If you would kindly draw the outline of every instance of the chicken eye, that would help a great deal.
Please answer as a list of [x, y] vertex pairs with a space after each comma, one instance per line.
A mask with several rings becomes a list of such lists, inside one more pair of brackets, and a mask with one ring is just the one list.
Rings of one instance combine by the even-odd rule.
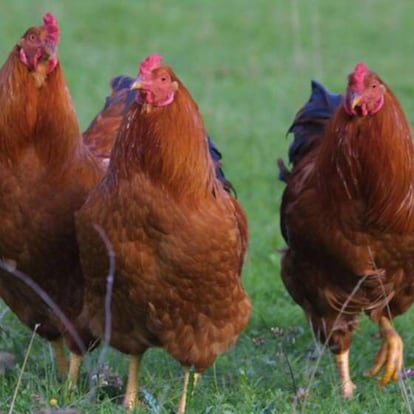
[[168, 73], [163, 71], [159, 73], [159, 77], [160, 81], [164, 83], [165, 82], [171, 79], [170, 78], [170, 77]]
[[28, 40], [31, 41], [35, 41], [36, 37], [35, 34], [31, 33], [28, 35]]

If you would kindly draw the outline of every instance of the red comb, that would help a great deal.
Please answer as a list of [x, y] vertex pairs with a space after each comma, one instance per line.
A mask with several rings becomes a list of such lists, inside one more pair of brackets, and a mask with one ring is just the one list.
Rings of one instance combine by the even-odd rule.
[[161, 67], [162, 59], [163, 59], [161, 55], [157, 54], [151, 54], [145, 59], [141, 62], [139, 70], [139, 77], [143, 79], [145, 79], [154, 69], [159, 67], [160, 65]]
[[355, 68], [353, 72], [350, 76], [356, 90], [362, 90], [364, 87], [364, 81], [365, 77], [369, 71], [367, 65], [364, 63], [358, 63]]
[[60, 30], [56, 17], [51, 13], [46, 13], [43, 18], [44, 26], [44, 27], [47, 31], [48, 32], [47, 37], [50, 41], [56, 45], [59, 41], [60, 34]]

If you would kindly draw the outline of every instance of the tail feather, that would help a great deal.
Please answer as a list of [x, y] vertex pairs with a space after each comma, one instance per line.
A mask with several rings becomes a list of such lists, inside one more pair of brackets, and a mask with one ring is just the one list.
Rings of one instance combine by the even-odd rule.
[[290, 174], [290, 170], [289, 170], [284, 162], [281, 158], [279, 158], [276, 160], [279, 171], [279, 173], [278, 177], [280, 181], [287, 182]]
[[110, 85], [112, 89], [112, 95], [106, 98], [106, 105], [113, 105], [118, 102], [123, 101], [124, 105], [123, 113], [125, 114], [134, 101], [138, 90], [134, 89], [130, 89], [135, 79], [131, 77], [124, 75], [120, 75], [115, 77], [111, 79]]
[[[325, 130], [326, 124], [342, 101], [342, 94], [332, 93], [319, 82], [311, 80], [311, 94], [309, 99], [301, 109], [297, 113], [292, 124], [289, 128], [287, 133], [293, 133], [294, 137], [288, 152], [289, 161], [293, 168], [309, 151], [319, 144]], [[283, 162], [278, 161], [279, 171], [279, 178], [283, 181], [287, 181], [289, 175], [289, 171]]]
[[117, 76], [111, 80], [110, 85], [112, 90], [111, 95], [107, 96], [103, 107], [90, 124], [83, 134], [84, 143], [86, 144], [95, 156], [104, 160], [108, 161], [123, 117], [134, 100], [137, 92], [129, 89], [135, 79], [125, 76]]
[[126, 75], [119, 75], [114, 77], [113, 77], [110, 83], [110, 85], [113, 91], [113, 93], [123, 89], [129, 89], [132, 85], [134, 81], [134, 79], [133, 78]]
[[213, 161], [215, 166], [216, 176], [218, 180], [222, 183], [225, 190], [236, 195], [235, 189], [231, 182], [227, 179], [223, 171], [222, 166], [222, 161], [221, 163], [222, 155], [218, 149], [211, 137], [207, 135], [209, 151], [211, 157]]

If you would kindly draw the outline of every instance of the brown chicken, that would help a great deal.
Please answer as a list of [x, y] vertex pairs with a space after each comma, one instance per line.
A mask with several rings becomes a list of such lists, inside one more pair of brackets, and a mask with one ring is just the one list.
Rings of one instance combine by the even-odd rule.
[[74, 212], [82, 205], [90, 188], [94, 185], [103, 173], [103, 168], [95, 159], [83, 143], [79, 125], [57, 53], [60, 30], [55, 17], [48, 13], [43, 18], [45, 24], [27, 30], [12, 51], [0, 71], [0, 154], [0, 257], [7, 263], [10, 270], [16, 269], [26, 274], [43, 289], [62, 310], [78, 333], [81, 341], [77, 343], [68, 330], [35, 291], [4, 270], [0, 270], [0, 296], [23, 323], [33, 330], [38, 323], [37, 333], [52, 342], [57, 358], [58, 372], [67, 373], [67, 364], [64, 352], [62, 335], [66, 337], [72, 354], [69, 376], [75, 382], [78, 375], [80, 355], [90, 344], [93, 338], [88, 329], [78, 318], [82, 307], [83, 293], [83, 281], [75, 232]]
[[288, 178], [281, 205], [282, 231], [287, 241], [288, 247], [282, 260], [282, 279], [291, 296], [304, 310], [317, 337], [335, 354], [344, 398], [353, 395], [355, 386], [351, 379], [348, 358], [353, 332], [356, 328], [359, 314], [364, 311], [381, 329], [383, 342], [369, 375], [375, 375], [385, 369], [379, 385], [384, 386], [389, 382], [398, 379], [403, 366], [403, 341], [392, 325], [392, 319], [406, 311], [414, 300], [414, 267], [412, 258], [414, 254], [414, 151], [409, 123], [398, 100], [388, 86], [361, 62], [349, 76], [347, 91], [342, 103], [326, 126], [326, 130], [318, 144], [312, 145], [297, 162]]
[[179, 412], [184, 413], [190, 368], [195, 367], [195, 382], [199, 374], [212, 365], [218, 356], [233, 345], [250, 318], [251, 304], [241, 284], [241, 272], [247, 246], [247, 221], [241, 206], [216, 177], [214, 165], [209, 155], [208, 142], [202, 119], [195, 102], [170, 67], [162, 66], [160, 55], [151, 55], [141, 63], [138, 79], [132, 87], [141, 90], [123, 120], [105, 177], [91, 192], [86, 202], [76, 216], [78, 238], [85, 281], [84, 316], [89, 320], [92, 333], [103, 339], [106, 325], [105, 316], [106, 276], [108, 272], [108, 253], [104, 243], [93, 226], [97, 225], [105, 232], [115, 251], [116, 262], [111, 311], [111, 331], [110, 344], [120, 351], [130, 355], [130, 365], [124, 405], [130, 409], [137, 404], [137, 378], [139, 361], [147, 348], [160, 345], [173, 356], [185, 369], [183, 394], [179, 406]]

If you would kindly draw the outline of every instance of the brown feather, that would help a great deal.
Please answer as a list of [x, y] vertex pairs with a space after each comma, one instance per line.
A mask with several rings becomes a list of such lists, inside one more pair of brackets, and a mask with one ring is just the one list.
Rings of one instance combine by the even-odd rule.
[[[199, 198], [204, 199], [206, 195], [214, 193], [217, 189], [218, 184], [215, 178], [214, 166], [208, 151], [207, 136], [201, 119], [189, 116], [181, 116], [180, 111], [188, 112], [189, 114], [198, 113], [198, 108], [183, 85], [179, 83], [180, 93], [177, 94], [175, 105], [169, 105], [163, 108], [163, 116], [158, 116], [158, 111], [154, 110], [148, 113], [142, 110], [140, 106], [134, 104], [122, 125], [118, 139], [120, 144], [116, 146], [117, 153], [111, 160], [110, 169], [119, 169], [126, 176], [139, 170], [145, 170], [154, 182], [165, 185], [167, 189], [171, 188], [171, 193], [175, 198], [187, 197], [191, 196], [195, 201]], [[163, 140], [166, 131], [177, 139]], [[137, 159], [139, 161], [133, 163], [125, 158]], [[198, 136], [198, 140], [193, 139]]]
[[[326, 195], [326, 201], [331, 203], [332, 208], [338, 208], [344, 198], [364, 201], [364, 213], [363, 224], [370, 228], [374, 227], [381, 231], [406, 232], [414, 230], [414, 156], [410, 125], [397, 99], [390, 89], [386, 86], [384, 106], [378, 115], [365, 118], [351, 118], [343, 108], [337, 112], [322, 143], [315, 169], [321, 172], [319, 186], [322, 196]], [[331, 176], [332, 180], [325, 180], [325, 176]]]
[[117, 89], [113, 87], [109, 102], [105, 104], [101, 111], [97, 114], [83, 134], [84, 142], [87, 147], [92, 151], [94, 155], [100, 158], [109, 160], [113, 145], [123, 118], [129, 106], [128, 98], [129, 88]]

